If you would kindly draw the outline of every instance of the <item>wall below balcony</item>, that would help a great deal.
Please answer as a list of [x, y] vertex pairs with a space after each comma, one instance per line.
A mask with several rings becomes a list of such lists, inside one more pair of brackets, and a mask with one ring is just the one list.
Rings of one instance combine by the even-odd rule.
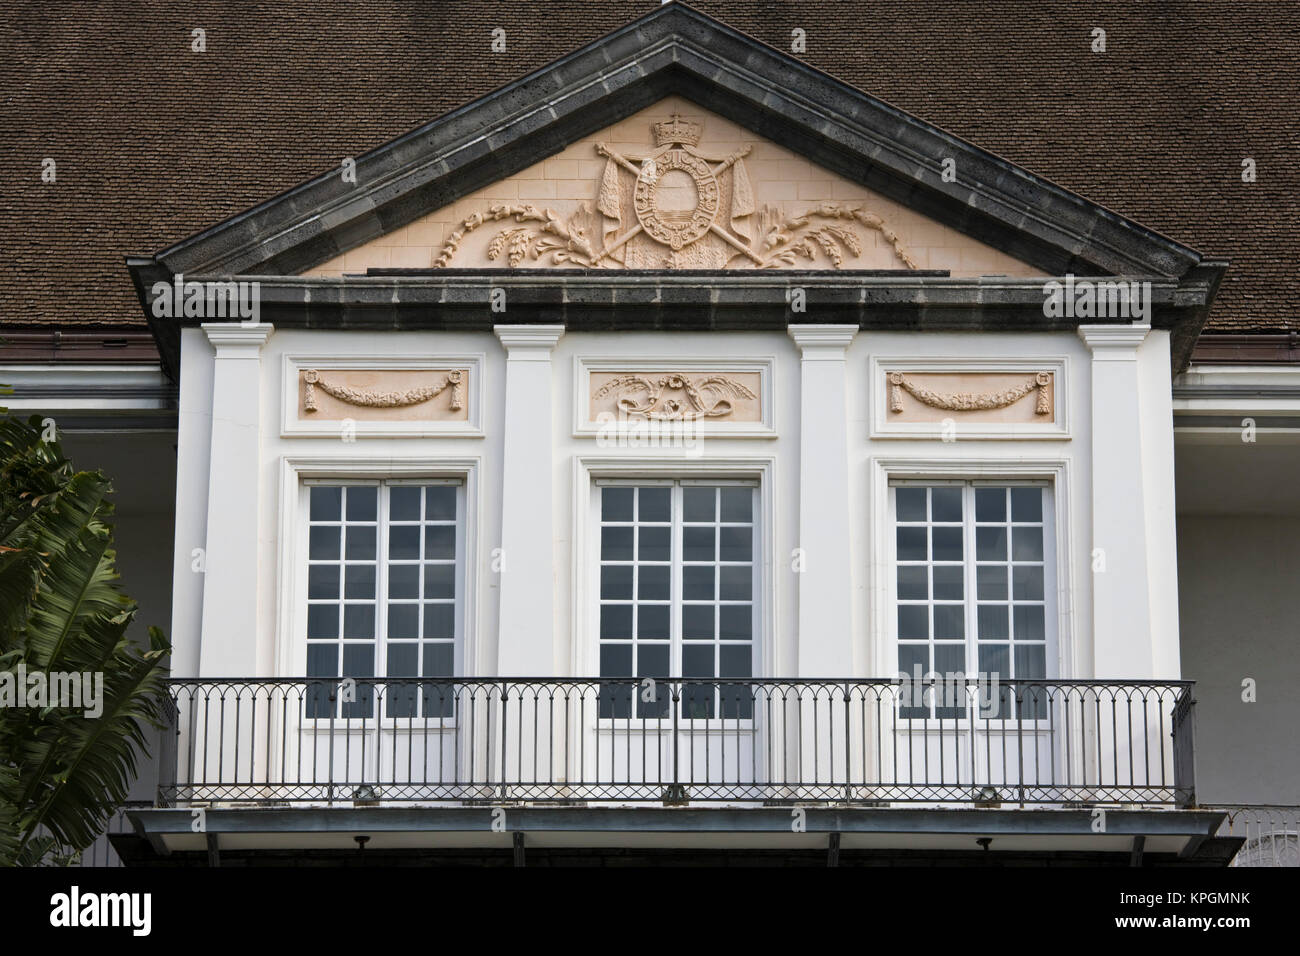
[[[1178, 520], [1178, 560], [1183, 675], [1196, 681], [1198, 800], [1209, 804], [1300, 803], [1300, 764], [1295, 730], [1300, 722], [1300, 657], [1295, 653], [1300, 639], [1300, 616], [1296, 609], [1297, 570], [1300, 566], [1300, 517], [1180, 514]], [[1242, 680], [1249, 677], [1257, 682], [1257, 703], [1242, 702]]]

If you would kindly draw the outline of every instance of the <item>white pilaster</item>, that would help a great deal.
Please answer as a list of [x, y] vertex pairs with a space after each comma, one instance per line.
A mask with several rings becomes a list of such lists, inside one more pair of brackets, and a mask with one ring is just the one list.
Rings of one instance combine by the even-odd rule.
[[564, 331], [563, 325], [497, 325], [493, 330], [507, 351], [503, 457], [501, 559], [498, 637], [498, 674], [505, 676], [536, 677], [555, 676], [553, 480], [553, 441], [551, 353]]
[[212, 378], [210, 476], [206, 530], [200, 672], [205, 677], [257, 677], [259, 477], [260, 455], [260, 350], [274, 330], [270, 324], [203, 323], [202, 328], [215, 350]]
[[846, 350], [859, 330], [856, 325], [790, 325], [789, 333], [801, 351], [799, 546], [805, 563], [798, 577], [798, 621], [797, 656], [799, 677], [826, 678], [851, 676], [853, 640], [850, 524], [847, 518], [850, 500], [847, 422]]
[[1077, 331], [1091, 350], [1092, 562], [1094, 677], [1139, 679], [1171, 676], [1156, 673], [1154, 618], [1150, 584], [1152, 542], [1148, 541], [1142, 424], [1142, 394], [1138, 350], [1151, 330], [1149, 325], [1082, 325]]

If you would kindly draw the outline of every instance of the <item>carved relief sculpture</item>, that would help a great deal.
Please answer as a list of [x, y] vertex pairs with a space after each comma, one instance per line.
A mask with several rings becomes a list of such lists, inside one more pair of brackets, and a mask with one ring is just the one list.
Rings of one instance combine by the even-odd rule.
[[698, 148], [703, 128], [674, 114], [668, 121], [652, 124], [656, 148], [643, 156], [621, 154], [602, 142], [595, 149], [606, 161], [593, 209], [584, 203], [569, 217], [529, 204], [495, 204], [466, 218], [449, 234], [434, 267], [449, 267], [465, 235], [490, 222], [514, 221], [517, 225], [498, 232], [488, 244], [487, 259], [495, 261], [503, 257], [512, 269], [532, 259], [540, 264], [598, 268], [703, 269], [788, 267], [823, 256], [839, 269], [847, 252], [859, 256], [864, 248], [859, 229], [879, 231], [908, 270], [918, 266], [897, 235], [881, 218], [858, 205], [823, 203], [788, 218], [775, 206], [758, 207], [744, 161], [752, 149], [748, 145], [726, 156], [712, 155]]
[[966, 392], [940, 393], [912, 381], [902, 372], [890, 372], [889, 376], [890, 390], [890, 409], [894, 414], [905, 411], [901, 392], [905, 391], [923, 404], [935, 408], [952, 411], [973, 411], [999, 409], [1010, 406], [1032, 392], [1037, 392], [1035, 415], [1048, 415], [1052, 412], [1050, 397], [1051, 374], [1039, 372], [1025, 383], [997, 391], [981, 393]]
[[[738, 380], [743, 376], [753, 380], [756, 388], [758, 373], [738, 373], [735, 377], [719, 374], [705, 374], [694, 377], [680, 373], [614, 373], [612, 378], [596, 387], [592, 393], [593, 414], [601, 400], [611, 395], [616, 397], [615, 407], [620, 414], [660, 421], [687, 421], [709, 418], [743, 417], [747, 420], [757, 420], [759, 398], [755, 391]], [[744, 415], [737, 415], [741, 402], [745, 404]]]
[[[335, 369], [327, 373], [315, 368], [304, 368], [302, 372], [302, 414], [328, 419], [358, 414], [344, 410], [343, 406], [351, 406], [360, 411], [360, 418], [413, 420], [426, 419], [464, 419], [466, 371], [459, 369], [432, 373], [435, 381], [429, 382], [430, 372], [413, 369]], [[430, 406], [421, 411], [417, 407], [447, 392], [447, 405]]]

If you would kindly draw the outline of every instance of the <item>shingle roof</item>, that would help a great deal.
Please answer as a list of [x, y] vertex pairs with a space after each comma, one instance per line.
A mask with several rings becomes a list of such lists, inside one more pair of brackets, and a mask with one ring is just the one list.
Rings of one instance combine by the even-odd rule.
[[[659, 5], [651, 0], [611, 3], [521, 0], [424, 4], [290, 0], [264, 4], [194, 2], [178, 7], [107, 0], [89, 9], [29, 3], [0, 23], [1, 157], [6, 194], [0, 206], [0, 319], [8, 326], [144, 326], [123, 256], [160, 250], [574, 50]], [[1065, 3], [987, 2], [967, 7], [944, 0], [696, 0], [695, 8], [786, 51], [794, 28], [807, 31], [806, 62], [1208, 255], [1232, 260], [1212, 315], [1212, 331], [1262, 331], [1300, 328], [1300, 293], [1292, 286], [1300, 245], [1291, 233], [1300, 215], [1300, 66], [1300, 9], [1276, 3]], [[57, 183], [40, 181], [45, 156], [57, 161]], [[191, 30], [206, 30], [207, 53], [191, 52]], [[1242, 158], [1255, 159], [1258, 181], [1242, 183]], [[507, 51], [492, 53], [492, 29], [506, 30]], [[1091, 52], [1095, 27], [1105, 29], [1107, 53]]]

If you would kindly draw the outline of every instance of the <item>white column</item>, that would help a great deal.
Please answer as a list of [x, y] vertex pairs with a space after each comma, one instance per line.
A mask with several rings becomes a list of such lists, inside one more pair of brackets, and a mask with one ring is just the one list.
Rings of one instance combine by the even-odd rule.
[[200, 665], [202, 677], [258, 677], [258, 560], [260, 441], [260, 351], [274, 329], [270, 324], [205, 323], [201, 326], [215, 349], [211, 403], [212, 422]]
[[1135, 679], [1167, 676], [1154, 674], [1153, 627], [1150, 575], [1151, 544], [1148, 540], [1143, 472], [1145, 458], [1142, 437], [1142, 410], [1138, 350], [1150, 331], [1150, 325], [1080, 325], [1078, 333], [1091, 349], [1092, 571], [1094, 677]]
[[500, 595], [498, 638], [498, 675], [547, 678], [556, 674], [554, 627], [553, 441], [551, 352], [565, 330], [562, 325], [497, 326], [493, 329], [507, 351], [505, 392]]
[[802, 550], [804, 569], [798, 576], [798, 676], [814, 678], [846, 677], [852, 675], [852, 576], [848, 514], [850, 498], [847, 425], [846, 350], [859, 330], [856, 325], [813, 325], [789, 325], [789, 333], [801, 351], [800, 474], [800, 518], [798, 547]]

